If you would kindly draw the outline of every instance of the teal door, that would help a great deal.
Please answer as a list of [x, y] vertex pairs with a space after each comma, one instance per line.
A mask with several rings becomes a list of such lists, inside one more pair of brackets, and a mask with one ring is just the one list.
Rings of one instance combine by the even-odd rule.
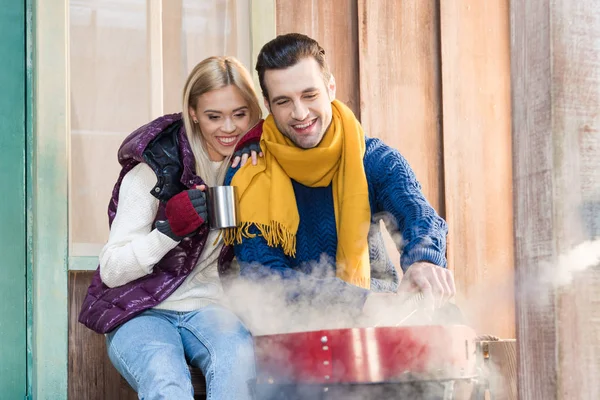
[[0, 399], [24, 399], [27, 391], [26, 316], [26, 275], [27, 268], [26, 245], [26, 114], [27, 91], [25, 24], [25, 0], [12, 0], [3, 3], [0, 11], [0, 196]]

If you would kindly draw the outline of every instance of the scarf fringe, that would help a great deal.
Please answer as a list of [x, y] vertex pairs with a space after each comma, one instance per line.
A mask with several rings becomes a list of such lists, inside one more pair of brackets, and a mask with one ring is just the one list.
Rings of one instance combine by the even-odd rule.
[[371, 282], [370, 275], [367, 279], [366, 277], [348, 278], [345, 279], [342, 275], [337, 277], [341, 279], [352, 285], [366, 289], [370, 289]]
[[281, 246], [286, 256], [296, 257], [296, 238], [295, 234], [291, 232], [280, 223], [276, 221], [270, 221], [270, 224], [259, 224], [252, 222], [242, 222], [239, 227], [226, 229], [223, 235], [225, 245], [241, 244], [243, 238], [253, 238], [258, 235], [250, 233], [250, 227], [255, 226], [259, 231], [259, 236], [264, 237], [267, 242], [268, 246], [273, 247]]

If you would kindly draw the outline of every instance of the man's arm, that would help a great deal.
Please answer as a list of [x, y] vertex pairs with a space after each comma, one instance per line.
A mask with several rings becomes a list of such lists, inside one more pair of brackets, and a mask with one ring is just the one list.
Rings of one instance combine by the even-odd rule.
[[455, 294], [454, 282], [451, 272], [444, 268], [447, 264], [445, 259], [447, 227], [446, 223], [426, 200], [414, 173], [408, 163], [398, 151], [385, 145], [380, 140], [372, 139], [368, 142], [365, 164], [368, 180], [373, 186], [377, 210], [391, 215], [398, 231], [402, 236], [402, 243], [397, 243], [398, 248], [402, 253], [400, 263], [405, 274], [400, 286], [401, 289], [412, 290], [417, 289], [426, 292], [433, 292], [437, 300], [446, 300]]
[[401, 261], [402, 270], [406, 271], [409, 266], [418, 261], [426, 261], [442, 267], [446, 266], [445, 250], [446, 246], [447, 225], [426, 200], [419, 184], [409, 164], [397, 150], [385, 145], [380, 140], [372, 140], [368, 147], [365, 162], [367, 177], [369, 181], [373, 186], [377, 210], [387, 213], [393, 217], [393, 223], [402, 237], [402, 243], [395, 243], [402, 252]]

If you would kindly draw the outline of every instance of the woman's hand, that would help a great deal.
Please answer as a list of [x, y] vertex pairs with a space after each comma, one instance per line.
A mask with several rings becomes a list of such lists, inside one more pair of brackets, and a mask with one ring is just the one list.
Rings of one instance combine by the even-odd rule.
[[203, 185], [195, 189], [186, 190], [174, 196], [167, 202], [166, 209], [166, 213], [167, 221], [156, 221], [156, 228], [162, 233], [177, 241], [193, 233], [207, 220], [208, 214], [206, 199]]

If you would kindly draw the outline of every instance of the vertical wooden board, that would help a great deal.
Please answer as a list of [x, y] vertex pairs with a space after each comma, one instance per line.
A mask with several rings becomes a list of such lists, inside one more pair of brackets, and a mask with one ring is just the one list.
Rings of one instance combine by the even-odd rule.
[[478, 2], [459, 0], [451, 2], [440, 2], [443, 105], [443, 129], [446, 215], [448, 221], [450, 246], [448, 256], [450, 267], [454, 269], [459, 296], [458, 303], [465, 309], [473, 325], [479, 332], [507, 338], [515, 337], [512, 201], [512, 166], [510, 117], [509, 1], [505, 0]]
[[[554, 179], [553, 184], [553, 210], [556, 228], [553, 234], [560, 253], [557, 263], [560, 273], [566, 277], [572, 274], [573, 282], [560, 289], [557, 315], [558, 341], [559, 398], [595, 399], [600, 398], [600, 384], [597, 377], [600, 367], [600, 267], [600, 214], [592, 212], [600, 208], [600, 116], [598, 112], [600, 103], [600, 6], [597, 1], [585, 0], [574, 3], [563, 0], [551, 4], [550, 14], [552, 23], [550, 34], [552, 49], [552, 131]], [[594, 240], [593, 247], [586, 251], [575, 249], [581, 242]], [[596, 260], [588, 271], [576, 272], [584, 267], [589, 256]], [[565, 257], [569, 257], [569, 262], [561, 262]], [[574, 374], [574, 369], [582, 372]]]
[[595, 268], [576, 274], [573, 282], [559, 293], [556, 313], [559, 343], [557, 351], [559, 391], [556, 398], [567, 399], [585, 399], [594, 400], [600, 398], [600, 385], [597, 374], [600, 369], [600, 268]]
[[[600, 271], [597, 266], [581, 271], [593, 255], [598, 253], [599, 241], [591, 242], [600, 232], [600, 214], [595, 212], [600, 206], [600, 146], [598, 106], [600, 102], [600, 47], [597, 38], [600, 34], [600, 7], [595, 1], [539, 3], [522, 0], [513, 2], [511, 9], [512, 36], [513, 112], [513, 127], [515, 162], [515, 232], [518, 279], [517, 295], [519, 356], [519, 392], [521, 398], [595, 399], [600, 397], [600, 387], [597, 376], [600, 365], [600, 289]], [[572, 248], [585, 240], [592, 246], [583, 251]]]
[[[441, 112], [440, 87], [438, 6], [435, 0], [413, 0], [400, 2], [393, 0], [358, 0], [359, 32], [361, 120], [367, 134], [381, 139], [387, 144], [399, 150], [410, 164], [423, 188], [424, 195], [440, 215], [444, 216], [444, 185], [442, 163], [442, 148], [440, 124]], [[399, 256], [396, 243], [401, 239], [385, 234], [386, 246], [397, 268], [399, 268]]]
[[276, 20], [277, 34], [282, 34], [294, 32], [305, 34], [315, 39], [325, 50], [328, 63], [337, 83], [337, 98], [346, 104], [359, 116], [359, 77], [357, 15], [357, 7], [356, 0], [313, 0], [309, 1], [287, 0], [276, 0]]
[[551, 131], [551, 56], [549, 6], [545, 3], [526, 0], [512, 0], [511, 5], [511, 65], [514, 197], [514, 229], [516, 284], [516, 314], [518, 357], [518, 390], [520, 399], [556, 399], [557, 382], [556, 353], [558, 342], [554, 312], [555, 296], [551, 290], [534, 285], [542, 272], [541, 265], [551, 261], [555, 254], [555, 242], [553, 238], [554, 224], [552, 212], [552, 141], [547, 139]]
[[25, 397], [27, 388], [26, 345], [26, 208], [25, 178], [26, 164], [26, 74], [31, 65], [26, 65], [25, 25], [26, 19], [25, 13], [26, 7], [24, 0], [6, 3], [0, 12], [0, 56], [4, 60], [0, 67], [0, 86], [3, 90], [0, 94], [0, 147], [2, 154], [0, 161], [0, 179], [3, 191], [0, 210], [0, 253], [2, 257], [0, 264], [2, 272], [0, 279], [0, 361], [0, 397], [17, 399]]
[[495, 400], [517, 400], [517, 353], [515, 340], [501, 340], [499, 341], [493, 341], [481, 342], [482, 346], [485, 345], [488, 350], [488, 358], [483, 361], [489, 375], [489, 389], [491, 394], [491, 398]]
[[412, 0], [399, 2], [394, 0], [359, 0], [359, 31], [361, 119], [367, 134], [381, 139], [387, 144], [399, 150], [409, 162], [421, 184], [425, 195], [439, 214], [444, 215], [444, 193], [440, 120], [441, 116], [438, 20], [438, 2], [433, 0]]
[[104, 335], [97, 334], [78, 322], [78, 316], [89, 285], [94, 272], [87, 271], [85, 272], [69, 272], [69, 364], [68, 399], [77, 400], [130, 400], [137, 399], [137, 395], [121, 377], [110, 361], [107, 354]]

